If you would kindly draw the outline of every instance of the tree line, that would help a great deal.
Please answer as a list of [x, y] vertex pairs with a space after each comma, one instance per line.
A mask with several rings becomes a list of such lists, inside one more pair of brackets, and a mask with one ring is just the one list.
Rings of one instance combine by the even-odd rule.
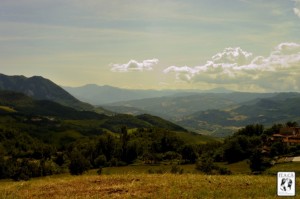
[[[46, 143], [23, 132], [13, 129], [8, 129], [0, 128], [0, 178], [10, 178], [16, 180], [27, 180], [33, 177], [46, 176], [61, 173], [69, 172], [74, 175], [79, 175], [90, 169], [100, 169], [104, 167], [129, 165], [137, 161], [147, 164], [157, 164], [163, 161], [172, 161], [178, 164], [195, 164], [196, 169], [205, 173], [212, 174], [231, 174], [227, 169], [218, 167], [215, 162], [225, 162], [232, 163], [248, 159], [251, 170], [260, 172], [271, 166], [271, 162], [274, 157], [287, 154], [300, 155], [300, 146], [288, 146], [280, 142], [269, 142], [269, 138], [272, 133], [278, 132], [283, 125], [276, 124], [266, 130], [263, 125], [255, 124], [244, 127], [223, 141], [216, 141], [203, 144], [192, 144], [188, 143], [179, 137], [177, 133], [163, 129], [151, 128], [139, 128], [135, 130], [129, 130], [124, 126], [120, 128], [118, 133], [103, 132], [99, 135], [80, 138], [71, 142], [60, 148], [50, 143]], [[267, 151], [262, 150], [267, 147]]]

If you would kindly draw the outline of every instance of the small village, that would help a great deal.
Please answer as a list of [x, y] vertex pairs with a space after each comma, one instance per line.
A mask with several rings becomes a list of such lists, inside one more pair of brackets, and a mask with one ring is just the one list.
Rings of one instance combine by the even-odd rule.
[[[278, 133], [274, 133], [270, 139], [272, 143], [277, 142], [281, 142], [288, 146], [295, 146], [300, 145], [300, 127], [281, 127]], [[277, 159], [276, 162], [276, 163], [293, 162], [300, 162], [300, 156], [295, 157], [293, 156], [289, 157], [282, 157]], [[266, 148], [267, 150], [265, 151], [268, 151], [268, 149]]]

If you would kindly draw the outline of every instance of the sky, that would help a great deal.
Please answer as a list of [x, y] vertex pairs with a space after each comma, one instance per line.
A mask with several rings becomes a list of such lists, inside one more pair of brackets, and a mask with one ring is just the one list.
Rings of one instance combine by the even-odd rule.
[[81, 86], [87, 84], [109, 85], [123, 88], [140, 89], [193, 89], [206, 90], [220, 87], [240, 91], [264, 92], [285, 91], [300, 91], [300, 0], [157, 0], [0, 0], [0, 73], [8, 75], [43, 76], [62, 86]]

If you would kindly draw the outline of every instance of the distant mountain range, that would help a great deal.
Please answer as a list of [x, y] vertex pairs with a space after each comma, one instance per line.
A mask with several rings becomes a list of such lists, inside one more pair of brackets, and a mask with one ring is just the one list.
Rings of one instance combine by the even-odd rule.
[[187, 93], [181, 95], [177, 94], [177, 95], [155, 98], [151, 98], [138, 100], [134, 100], [109, 104], [102, 107], [112, 111], [122, 113], [130, 113], [130, 112], [139, 114], [143, 112], [153, 114], [168, 119], [176, 120], [181, 118], [192, 114], [196, 112], [201, 111], [212, 109], [223, 109], [229, 107], [236, 106], [242, 103], [260, 98], [264, 98], [271, 97], [275, 95], [274, 93], [243, 93], [236, 92], [232, 93], [201, 93], [189, 95]]
[[94, 84], [90, 84], [80, 87], [63, 87], [63, 88], [77, 98], [83, 101], [90, 103], [94, 105], [100, 105], [104, 104], [130, 100], [137, 99], [141, 99], [155, 97], [159, 97], [163, 96], [170, 95], [177, 93], [176, 91], [167, 90], [167, 91], [145, 90], [137, 90], [123, 89], [105, 85], [106, 86], [98, 86]]
[[198, 90], [145, 90], [123, 89], [119, 88], [105, 85], [104, 86], [100, 86], [94, 84], [90, 84], [80, 87], [63, 87], [64, 89], [77, 98], [83, 101], [94, 105], [98, 105], [109, 104], [124, 101], [136, 100], [150, 98], [154, 98], [174, 95], [175, 96], [190, 95], [199, 93], [203, 92], [210, 93], [228, 93], [233, 92], [224, 88], [218, 88], [206, 91]]

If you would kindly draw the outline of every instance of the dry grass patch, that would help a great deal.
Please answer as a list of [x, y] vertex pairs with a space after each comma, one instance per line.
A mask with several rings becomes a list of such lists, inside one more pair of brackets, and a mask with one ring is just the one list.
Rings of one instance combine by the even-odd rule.
[[[100, 175], [102, 176], [91, 175], [77, 176], [51, 177], [36, 179], [26, 182], [0, 182], [0, 198], [55, 198], [59, 199], [70, 198], [190, 198], [277, 198], [276, 193], [276, 177], [272, 176], [252, 176], [244, 175], [222, 176], [209, 176], [197, 174], [185, 174], [181, 175], [167, 174], [131, 174], [127, 175]], [[300, 185], [298, 180], [297, 188]]]

